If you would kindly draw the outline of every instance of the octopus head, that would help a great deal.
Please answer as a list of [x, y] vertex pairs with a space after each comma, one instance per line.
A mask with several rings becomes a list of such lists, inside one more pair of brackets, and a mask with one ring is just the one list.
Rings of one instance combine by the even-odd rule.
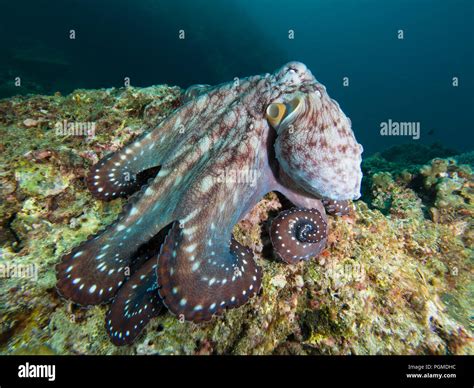
[[350, 121], [341, 110], [337, 102], [329, 97], [324, 86], [317, 82], [303, 64], [292, 63], [282, 68], [277, 75], [281, 81], [289, 81], [291, 86], [286, 89], [290, 93], [285, 93], [285, 89], [281, 87], [282, 95], [266, 108], [266, 116], [269, 123], [276, 131], [278, 135], [275, 142], [276, 158], [286, 174], [299, 186], [308, 192], [318, 197], [336, 200], [350, 200], [359, 198], [362, 175], [360, 166], [363, 148], [356, 140], [352, 130]]

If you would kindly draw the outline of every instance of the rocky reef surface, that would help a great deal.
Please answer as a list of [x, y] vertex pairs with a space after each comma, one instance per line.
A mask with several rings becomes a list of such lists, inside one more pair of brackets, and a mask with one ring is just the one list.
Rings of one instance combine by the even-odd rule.
[[111, 344], [103, 324], [107, 306], [80, 308], [57, 296], [55, 266], [63, 254], [112, 222], [120, 212], [126, 200], [118, 199], [107, 203], [93, 199], [86, 189], [83, 180], [89, 166], [111, 151], [117, 150], [160, 120], [180, 104], [181, 89], [164, 85], [145, 88], [78, 90], [69, 95], [12, 97], [0, 101], [0, 350], [3, 354], [474, 354], [472, 308], [474, 300], [473, 271], [474, 153], [455, 155], [441, 147], [403, 146], [366, 158], [364, 164], [363, 198], [356, 202], [350, 215], [330, 218], [330, 232], [327, 248], [317, 260], [288, 266], [274, 257], [268, 235], [269, 224], [278, 211], [290, 206], [286, 200], [273, 193], [267, 196], [234, 229], [235, 238], [252, 249], [264, 273], [262, 292], [249, 303], [205, 324], [181, 322], [166, 311], [152, 321], [133, 345], [119, 348]]

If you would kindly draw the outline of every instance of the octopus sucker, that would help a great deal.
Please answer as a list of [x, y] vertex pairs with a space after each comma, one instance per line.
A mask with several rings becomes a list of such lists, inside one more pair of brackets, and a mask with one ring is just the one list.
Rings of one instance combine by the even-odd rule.
[[[362, 147], [357, 143], [348, 118], [303, 63], [290, 62], [272, 74], [244, 78], [212, 87], [208, 85], [192, 86], [183, 96], [182, 105], [155, 127], [119, 151], [107, 156], [91, 168], [86, 180], [87, 186], [94, 196], [103, 200], [129, 195], [138, 190], [141, 183], [139, 177], [151, 169], [160, 170], [148, 183], [146, 188], [135, 193], [116, 222], [63, 257], [57, 267], [58, 290], [61, 295], [81, 305], [92, 305], [114, 300], [108, 316], [107, 330], [116, 345], [130, 344], [163, 304], [172, 313], [189, 321], [202, 322], [222, 314], [225, 310], [241, 306], [257, 294], [261, 286], [262, 270], [256, 263], [251, 250], [237, 242], [232, 236], [232, 228], [269, 192], [279, 192], [298, 208], [281, 217], [309, 217], [309, 221], [299, 225], [287, 224], [292, 247], [282, 251], [278, 241], [272, 238], [277, 254], [284, 260], [291, 263], [316, 257], [324, 248], [327, 234], [326, 208], [330, 214], [345, 214], [351, 201], [360, 197]], [[171, 229], [159, 251], [131, 275], [127, 272], [141, 246], [171, 224]], [[153, 304], [155, 308], [151, 314], [147, 308]], [[130, 316], [131, 307], [137, 314]]]

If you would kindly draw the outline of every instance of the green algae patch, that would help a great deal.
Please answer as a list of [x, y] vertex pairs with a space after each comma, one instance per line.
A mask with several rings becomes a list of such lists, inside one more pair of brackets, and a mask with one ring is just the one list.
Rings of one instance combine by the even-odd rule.
[[42, 197], [46, 197], [58, 194], [65, 190], [68, 186], [71, 178], [71, 176], [65, 176], [55, 169], [54, 166], [38, 164], [26, 164], [15, 170], [16, 179], [19, 187], [26, 195]]

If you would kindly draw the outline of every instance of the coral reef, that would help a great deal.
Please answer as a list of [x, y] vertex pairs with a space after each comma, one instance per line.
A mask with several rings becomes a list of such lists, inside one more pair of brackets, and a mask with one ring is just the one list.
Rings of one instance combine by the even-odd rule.
[[[4, 354], [474, 354], [472, 313], [473, 297], [473, 192], [472, 153], [411, 163], [386, 160], [382, 153], [364, 160], [364, 196], [346, 216], [328, 218], [329, 228], [328, 245], [318, 259], [291, 265], [281, 262], [272, 252], [269, 231], [270, 222], [279, 211], [290, 207], [286, 200], [274, 193], [268, 194], [233, 230], [236, 240], [253, 250], [263, 273], [261, 293], [247, 304], [207, 323], [199, 324], [180, 321], [165, 310], [151, 322], [133, 345], [118, 348], [109, 341], [104, 324], [107, 306], [101, 305], [86, 309], [60, 298], [55, 289], [56, 279], [55, 266], [63, 255], [90, 235], [112, 223], [120, 212], [125, 200], [119, 198], [109, 202], [96, 201], [85, 188], [84, 178], [87, 168], [109, 151], [118, 149], [141, 134], [144, 124], [152, 125], [166, 116], [179, 105], [182, 91], [174, 86], [97, 90], [78, 90], [67, 96], [26, 96], [0, 100], [0, 352]], [[95, 123], [94, 137], [85, 133], [65, 134], [56, 127], [65, 120], [69, 122]]]

